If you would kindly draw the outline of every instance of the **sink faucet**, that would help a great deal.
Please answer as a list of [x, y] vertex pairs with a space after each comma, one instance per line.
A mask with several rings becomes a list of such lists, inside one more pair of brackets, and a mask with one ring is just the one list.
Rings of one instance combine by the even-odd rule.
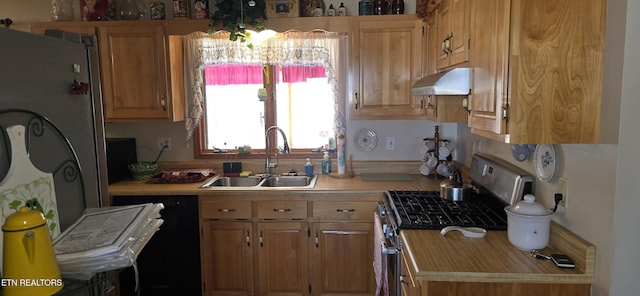
[[277, 160], [278, 155], [277, 151], [275, 155], [276, 157], [276, 161], [272, 163], [269, 161], [270, 145], [270, 138], [269, 136], [271, 131], [276, 130], [282, 135], [284, 142], [283, 152], [286, 154], [290, 154], [290, 149], [287, 140], [286, 136], [282, 129], [276, 126], [271, 126], [266, 130], [265, 135], [266, 144], [265, 147], [266, 151], [265, 156], [266, 154], [265, 161], [265, 174], [270, 175], [271, 168], [277, 167]]

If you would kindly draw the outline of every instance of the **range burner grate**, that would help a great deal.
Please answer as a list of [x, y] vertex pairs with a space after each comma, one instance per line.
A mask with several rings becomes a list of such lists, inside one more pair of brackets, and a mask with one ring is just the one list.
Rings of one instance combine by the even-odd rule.
[[439, 191], [387, 191], [388, 202], [392, 209], [390, 214], [395, 216], [397, 226], [402, 229], [440, 229], [446, 226], [480, 227], [492, 230], [506, 230], [506, 217], [501, 208], [492, 208], [477, 198], [467, 201], [452, 201], [441, 198]]

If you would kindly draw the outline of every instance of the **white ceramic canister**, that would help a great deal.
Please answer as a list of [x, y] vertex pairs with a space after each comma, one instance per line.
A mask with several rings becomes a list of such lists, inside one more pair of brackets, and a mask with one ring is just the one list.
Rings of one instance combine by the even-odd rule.
[[535, 202], [535, 196], [530, 194], [526, 194], [523, 200], [514, 205], [504, 207], [507, 214], [507, 228], [509, 241], [517, 248], [525, 251], [538, 250], [545, 248], [547, 246], [549, 239], [550, 223], [553, 212], [549, 209], [544, 208], [541, 204]]

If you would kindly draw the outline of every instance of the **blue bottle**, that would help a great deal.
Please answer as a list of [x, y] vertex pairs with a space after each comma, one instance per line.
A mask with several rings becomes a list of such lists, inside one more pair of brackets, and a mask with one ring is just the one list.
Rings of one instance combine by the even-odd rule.
[[324, 152], [324, 154], [322, 162], [322, 174], [329, 174], [331, 171], [331, 161], [328, 152]]
[[313, 177], [314, 173], [314, 165], [310, 162], [310, 158], [307, 158], [307, 161], [305, 165], [304, 164], [305, 174], [308, 177]]

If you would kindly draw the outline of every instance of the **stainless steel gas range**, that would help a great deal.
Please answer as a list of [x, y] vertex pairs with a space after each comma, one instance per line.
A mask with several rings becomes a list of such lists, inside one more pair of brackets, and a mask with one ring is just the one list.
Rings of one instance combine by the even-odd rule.
[[382, 203], [378, 208], [378, 215], [381, 220], [377, 224], [382, 226], [375, 231], [382, 232], [385, 238], [381, 251], [386, 261], [388, 276], [388, 284], [390, 295], [402, 296], [402, 287], [403, 277], [400, 273], [403, 261], [402, 256], [403, 243], [399, 234], [404, 229], [440, 230], [447, 226], [480, 227], [489, 230], [503, 231], [507, 229], [507, 220], [504, 206], [518, 202], [526, 193], [533, 193], [533, 177], [520, 169], [504, 161], [487, 156], [476, 154], [472, 159], [469, 174], [475, 192], [470, 198], [463, 201], [454, 201], [441, 198], [439, 191], [409, 190], [390, 190], [386, 192]]

